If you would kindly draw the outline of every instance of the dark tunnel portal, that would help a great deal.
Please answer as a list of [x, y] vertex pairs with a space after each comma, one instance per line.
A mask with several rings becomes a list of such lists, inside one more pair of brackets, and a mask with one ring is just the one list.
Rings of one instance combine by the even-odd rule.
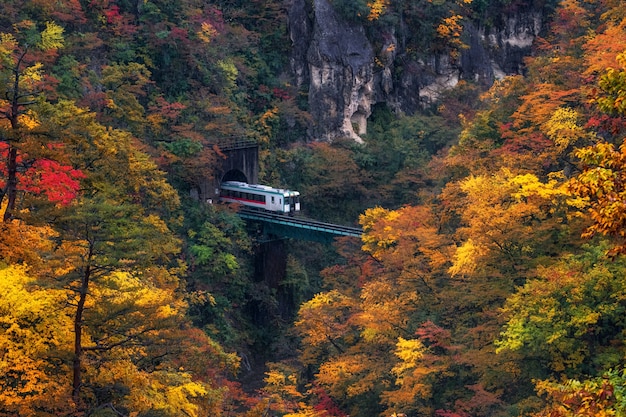
[[222, 178], [222, 182], [231, 181], [236, 181], [241, 182], [248, 183], [248, 180], [246, 176], [242, 171], [238, 170], [234, 169], [236, 170], [231, 170], [225, 173], [223, 177]]

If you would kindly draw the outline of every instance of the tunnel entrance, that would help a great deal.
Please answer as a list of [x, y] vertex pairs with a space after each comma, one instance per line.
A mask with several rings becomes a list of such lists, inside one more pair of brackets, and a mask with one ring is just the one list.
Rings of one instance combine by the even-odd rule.
[[222, 178], [221, 182], [232, 181], [236, 181], [248, 183], [248, 180], [246, 176], [242, 171], [235, 169], [234, 169], [225, 173], [223, 177]]

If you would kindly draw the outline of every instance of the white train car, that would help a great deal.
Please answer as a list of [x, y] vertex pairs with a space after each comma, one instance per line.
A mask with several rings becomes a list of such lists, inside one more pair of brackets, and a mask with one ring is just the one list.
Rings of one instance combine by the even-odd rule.
[[220, 201], [234, 203], [238, 203], [248, 207], [275, 212], [294, 214], [300, 211], [300, 203], [299, 198], [300, 192], [282, 189], [277, 189], [269, 186], [256, 184], [248, 184], [243, 182], [231, 181], [226, 181], [221, 184], [220, 197]]

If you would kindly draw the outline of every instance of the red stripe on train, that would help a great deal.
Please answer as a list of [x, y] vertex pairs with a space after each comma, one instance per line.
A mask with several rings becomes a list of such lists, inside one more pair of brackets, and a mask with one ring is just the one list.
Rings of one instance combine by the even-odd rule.
[[264, 206], [267, 204], [265, 203], [254, 200], [250, 200], [241, 198], [231, 197], [219, 197], [223, 200], [226, 201], [232, 200], [236, 202], [243, 202], [250, 203], [262, 206]]

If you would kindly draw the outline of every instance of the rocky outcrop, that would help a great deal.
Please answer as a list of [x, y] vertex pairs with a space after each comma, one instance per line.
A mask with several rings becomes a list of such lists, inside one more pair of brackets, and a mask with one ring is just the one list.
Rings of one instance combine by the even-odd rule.
[[315, 122], [311, 130], [312, 136], [318, 140], [326, 140], [330, 141], [339, 136], [348, 137], [358, 141], [362, 139], [357, 135], [366, 133], [366, 121], [370, 113], [370, 107], [373, 102], [374, 79], [373, 74], [374, 53], [372, 47], [361, 26], [347, 24], [339, 19], [328, 0], [314, 0], [314, 26], [313, 35], [307, 51], [307, 60], [309, 72], [309, 97], [310, 111]]
[[480, 28], [476, 27], [470, 23], [465, 25], [465, 32], [469, 48], [463, 51], [461, 61], [461, 73], [472, 76], [489, 85], [496, 79], [500, 79], [506, 75], [514, 74], [523, 72], [523, 60], [529, 53], [533, 42], [542, 28], [542, 18], [541, 13], [534, 11], [527, 11], [506, 17], [500, 30]]
[[376, 41], [382, 47], [375, 51], [361, 26], [343, 21], [334, 10], [328, 0], [292, 0], [289, 11], [289, 24], [292, 43], [291, 68], [297, 84], [309, 87], [309, 108], [313, 121], [309, 132], [311, 141], [332, 141], [340, 137], [347, 137], [359, 142], [367, 130], [367, 120], [375, 103], [383, 102], [397, 113], [411, 114], [435, 102], [442, 90], [454, 87], [461, 79], [472, 80], [486, 86], [505, 75], [519, 73], [523, 68], [523, 58], [529, 54], [532, 43], [542, 28], [541, 13], [537, 11], [521, 11], [503, 18], [500, 29], [487, 29], [469, 23], [464, 26], [463, 41], [469, 48], [463, 49], [458, 59], [453, 63], [447, 55], [433, 56], [414, 62], [404, 56], [400, 65], [396, 59], [399, 52], [393, 30], [386, 31], [385, 39]]
[[306, 0], [292, 0], [292, 2], [288, 7], [288, 14], [289, 34], [292, 45], [290, 60], [291, 71], [295, 79], [296, 85], [301, 86], [308, 83], [309, 77], [307, 54], [313, 31], [313, 20], [309, 18], [311, 11], [307, 6]]

